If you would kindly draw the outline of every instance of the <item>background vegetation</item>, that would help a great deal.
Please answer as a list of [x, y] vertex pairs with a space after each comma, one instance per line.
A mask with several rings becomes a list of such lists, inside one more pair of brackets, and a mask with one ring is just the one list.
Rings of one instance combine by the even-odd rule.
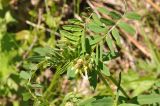
[[159, 106], [160, 104], [160, 0], [0, 0], [0, 106], [83, 106]]

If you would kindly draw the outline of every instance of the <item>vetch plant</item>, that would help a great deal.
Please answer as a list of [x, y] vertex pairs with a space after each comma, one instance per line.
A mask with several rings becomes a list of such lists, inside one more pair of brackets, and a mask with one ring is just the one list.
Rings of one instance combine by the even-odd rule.
[[[97, 9], [98, 13], [103, 14], [102, 16], [93, 12], [90, 16], [86, 18], [82, 18], [81, 20], [76, 19], [72, 19], [68, 20], [68, 25], [63, 25], [59, 32], [61, 36], [57, 41], [55, 48], [46, 47], [44, 48], [36, 48], [34, 51], [35, 55], [27, 59], [33, 64], [28, 65], [29, 69], [31, 70], [30, 73], [21, 70], [20, 77], [26, 81], [24, 83], [29, 93], [23, 94], [24, 100], [28, 100], [32, 98], [34, 101], [34, 105], [38, 105], [45, 106], [49, 105], [52, 100], [56, 86], [58, 83], [58, 79], [60, 79], [62, 75], [66, 74], [69, 79], [74, 79], [80, 76], [81, 78], [86, 77], [89, 81], [91, 85], [95, 90], [99, 79], [103, 82], [106, 87], [109, 94], [108, 96], [104, 96], [98, 95], [95, 97], [84, 99], [80, 95], [72, 93], [67, 94], [60, 106], [98, 106], [96, 105], [103, 106], [139, 106], [145, 104], [146, 99], [147, 97], [145, 95], [138, 98], [138, 102], [133, 102], [127, 93], [121, 85], [121, 72], [119, 75], [119, 79], [118, 81], [114, 78], [110, 72], [108, 66], [107, 68], [106, 62], [118, 57], [119, 54], [116, 48], [117, 46], [121, 47], [121, 39], [120, 34], [121, 36], [120, 30], [123, 30], [129, 34], [134, 35], [136, 31], [132, 26], [123, 21], [125, 19], [131, 19], [140, 20], [140, 16], [134, 12], [126, 12], [122, 14], [116, 11], [108, 11], [105, 7], [101, 7]], [[54, 68], [55, 72], [53, 76], [49, 85], [43, 86], [39, 84], [34, 84], [32, 80], [35, 80], [36, 72], [47, 68]], [[118, 91], [114, 92], [108, 82], [112, 82], [117, 88]], [[155, 99], [154, 102], [147, 102], [147, 104], [151, 104], [156, 102], [160, 99]], [[157, 97], [157, 95], [147, 96], [150, 97]], [[36, 91], [40, 90], [43, 92], [37, 93]], [[108, 18], [102, 17], [107, 14]], [[122, 93], [120, 96], [120, 92]]]

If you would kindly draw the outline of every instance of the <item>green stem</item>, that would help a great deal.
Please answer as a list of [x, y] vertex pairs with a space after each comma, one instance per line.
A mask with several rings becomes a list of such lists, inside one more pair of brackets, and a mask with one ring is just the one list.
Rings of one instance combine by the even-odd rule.
[[129, 96], [125, 91], [119, 84], [112, 76], [109, 76], [109, 78], [118, 88], [119, 86], [119, 90], [129, 99], [131, 98]]
[[98, 72], [99, 78], [101, 78], [101, 79], [105, 85], [108, 89], [112, 96], [113, 98], [114, 96], [114, 94], [108, 83], [100, 72]]
[[[118, 88], [119, 86], [119, 90], [129, 99], [131, 98], [129, 96], [125, 91], [119, 84], [111, 75], [110, 77], [108, 77]], [[114, 94], [112, 90], [107, 82], [103, 76], [100, 72], [98, 72], [99, 76], [102, 80], [103, 82], [106, 86], [113, 97], [114, 97]]]
[[115, 102], [115, 105], [113, 106], [118, 106], [119, 93], [119, 90], [121, 82], [121, 71], [119, 74], [118, 86], [116, 96], [114, 104]]

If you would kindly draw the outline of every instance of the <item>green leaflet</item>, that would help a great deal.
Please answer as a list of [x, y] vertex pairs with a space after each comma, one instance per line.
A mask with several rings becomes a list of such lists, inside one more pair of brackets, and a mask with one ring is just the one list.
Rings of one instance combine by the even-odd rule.
[[68, 67], [67, 70], [67, 76], [70, 80], [70, 78], [75, 78], [76, 74], [75, 71], [76, 73], [76, 71], [72, 65]]
[[91, 103], [97, 99], [94, 98], [89, 98], [85, 99], [81, 101], [80, 102], [78, 105], [79, 106], [92, 106]]
[[32, 56], [26, 59], [29, 61], [34, 62], [39, 62], [45, 60], [45, 56]]
[[89, 39], [90, 41], [89, 37], [86, 37], [85, 40], [86, 52], [89, 54], [92, 52], [90, 43]]
[[104, 14], [108, 14], [110, 12], [104, 7], [100, 7], [96, 9], [98, 10], [98, 11]]
[[77, 42], [79, 39], [79, 37], [77, 36], [73, 36], [72, 33], [69, 32], [64, 30], [60, 30], [60, 34], [66, 38], [73, 41]]
[[106, 76], [110, 76], [110, 72], [106, 65], [101, 61], [98, 61], [98, 65], [97, 66], [100, 71]]
[[102, 97], [104, 98], [97, 99], [91, 103], [92, 105], [90, 106], [113, 106], [113, 104], [114, 102], [112, 97]]
[[85, 32], [83, 30], [83, 35], [81, 37], [81, 41], [82, 49], [82, 53], [85, 53], [86, 51], [86, 43], [85, 36]]
[[99, 70], [101, 70], [102, 73], [107, 76], [111, 76], [110, 75], [109, 69], [105, 66], [105, 63], [104, 65], [102, 61], [103, 59], [102, 55], [103, 57], [103, 44], [102, 46], [103, 42], [101, 42], [99, 46], [98, 44], [96, 47], [96, 57], [95, 62]]
[[112, 31], [112, 35], [113, 37], [116, 41], [117, 45], [120, 45], [120, 37], [119, 32], [115, 27]]
[[107, 14], [114, 19], [120, 19], [121, 17], [120, 13], [114, 12], [116, 11], [112, 11]]
[[132, 35], [134, 35], [136, 31], [135, 30], [133, 27], [128, 24], [124, 22], [120, 22], [119, 21], [118, 26], [127, 32]]
[[6, 23], [15, 22], [16, 22], [16, 21], [13, 16], [12, 17], [11, 11], [7, 11], [5, 14], [5, 17]]
[[39, 84], [31, 84], [31, 87], [34, 88], [42, 88], [43, 86]]
[[60, 30], [60, 34], [62, 34], [64, 36], [72, 36], [72, 33], [65, 30]]
[[77, 24], [78, 25], [82, 24], [82, 21], [79, 20], [74, 18], [75, 19], [69, 19], [68, 22], [72, 24]]
[[97, 45], [96, 48], [96, 53], [95, 62], [97, 66], [99, 63], [99, 53], [100, 55], [99, 50], [99, 45]]
[[110, 52], [106, 53], [103, 54], [103, 61], [107, 61], [117, 58], [119, 55], [119, 53], [114, 51], [114, 53]]
[[31, 37], [31, 32], [28, 30], [23, 30], [18, 32], [17, 31], [15, 39], [18, 40], [25, 40], [29, 39], [30, 35]]
[[38, 48], [33, 49], [33, 51], [41, 56], [45, 56], [49, 53], [52, 52], [52, 49], [48, 47], [42, 47], [44, 48], [40, 47], [36, 47]]
[[14, 55], [17, 55], [13, 53], [16, 53], [14, 52], [7, 53], [0, 51], [0, 80], [8, 78], [8, 75], [9, 77], [11, 73], [15, 72], [15, 70], [13, 66], [15, 65], [11, 64], [11, 60], [12, 60]]
[[94, 45], [98, 43], [103, 40], [103, 39], [104, 38], [99, 35], [96, 35], [89, 37], [89, 41], [90, 45]]
[[82, 31], [83, 29], [83, 28], [77, 25], [65, 25], [62, 27], [64, 30], [73, 31]]
[[24, 69], [34, 71], [38, 69], [38, 68], [37, 64], [31, 63], [27, 63], [29, 64], [23, 64], [23, 67]]
[[28, 101], [32, 96], [29, 92], [24, 93], [22, 94], [23, 98], [24, 101]]
[[106, 40], [107, 44], [111, 52], [114, 52], [113, 43], [112, 39], [108, 36], [107, 35]]
[[96, 33], [108, 32], [107, 31], [108, 29], [106, 27], [100, 26], [96, 23], [93, 21], [91, 22], [86, 26], [90, 29], [90, 30]]
[[100, 53], [99, 56], [100, 54], [99, 59], [101, 62], [103, 59], [103, 47], [104, 49], [103, 45], [103, 41], [101, 41], [99, 45], [99, 50]]
[[127, 12], [124, 16], [129, 19], [140, 20], [141, 18], [142, 17], [138, 14], [134, 12]]
[[78, 36], [79, 38], [82, 34], [82, 32], [73, 32], [72, 35], [74, 36]]
[[93, 13], [92, 17], [94, 21], [98, 26], [102, 26], [102, 24], [98, 16], [94, 13]]
[[108, 32], [106, 31], [109, 29], [106, 28], [100, 20], [98, 16], [94, 13], [92, 16], [93, 19], [90, 21], [91, 22], [87, 24], [87, 28], [88, 28], [92, 31], [96, 33]]
[[92, 69], [90, 73], [89, 71], [89, 81], [91, 86], [95, 89], [97, 85], [98, 82], [97, 77], [98, 79], [97, 71], [98, 70]]
[[30, 79], [31, 78], [31, 74], [27, 72], [23, 71], [21, 71], [20, 74], [20, 78], [22, 78], [26, 80]]
[[97, 97], [89, 98], [81, 101], [78, 105], [79, 106], [113, 106], [114, 102], [112, 97], [98, 96]]
[[109, 76], [110, 76], [110, 72], [107, 66], [103, 63], [103, 69], [101, 71], [104, 75]]
[[113, 11], [109, 11], [105, 8], [104, 7], [100, 7], [99, 9], [98, 7], [98, 11], [102, 13], [102, 14], [106, 14], [110, 16], [111, 18], [116, 19], [120, 19], [121, 18], [121, 14], [117, 12]]
[[[54, 28], [55, 27], [57, 23], [56, 22], [60, 21], [58, 20], [60, 19], [56, 18], [49, 14], [48, 15], [47, 13], [46, 17], [45, 21], [46, 19], [46, 23], [50, 28]], [[54, 20], [54, 21], [53, 22], [53, 20]]]
[[99, 20], [107, 26], [111, 26], [115, 24], [115, 22], [111, 20], [104, 18], [102, 18]]
[[60, 71], [59, 69], [61, 75], [62, 74], [63, 74], [71, 64], [71, 62], [67, 61], [62, 67]]

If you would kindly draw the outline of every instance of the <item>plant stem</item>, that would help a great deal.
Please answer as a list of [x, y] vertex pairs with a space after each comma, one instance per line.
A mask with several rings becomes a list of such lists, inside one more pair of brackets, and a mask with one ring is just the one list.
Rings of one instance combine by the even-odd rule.
[[113, 98], [114, 96], [114, 94], [108, 83], [100, 72], [98, 72], [99, 78], [101, 78], [101, 79], [105, 85], [108, 89], [112, 96]]
[[[129, 100], [130, 98], [129, 96], [125, 91], [119, 84], [112, 76], [107, 77], [118, 87], [119, 87], [119, 89]], [[107, 82], [103, 76], [100, 72], [98, 72], [99, 76], [102, 80], [103, 82], [106, 86], [113, 97], [114, 97], [113, 91], [112, 90]]]
[[119, 84], [112, 76], [109, 76], [109, 78], [118, 88], [119, 86], [119, 90], [129, 99], [131, 98], [129, 96], [125, 91]]

